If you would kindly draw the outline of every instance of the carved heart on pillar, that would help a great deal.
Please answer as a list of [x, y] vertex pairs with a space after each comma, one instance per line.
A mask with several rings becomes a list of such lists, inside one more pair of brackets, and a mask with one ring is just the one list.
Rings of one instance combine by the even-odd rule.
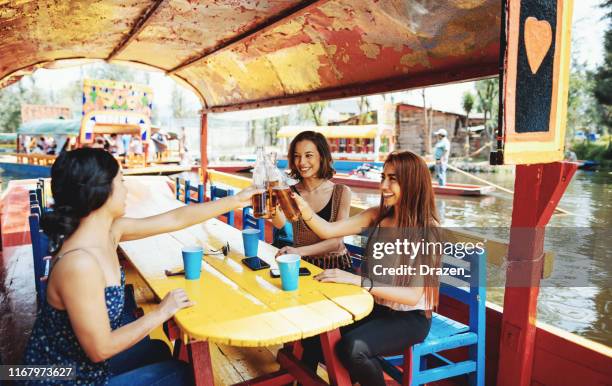
[[552, 30], [551, 26], [547, 21], [538, 19], [530, 16], [525, 21], [525, 28], [524, 35], [527, 57], [530, 68], [533, 74], [537, 72], [540, 66], [551, 46], [552, 42]]

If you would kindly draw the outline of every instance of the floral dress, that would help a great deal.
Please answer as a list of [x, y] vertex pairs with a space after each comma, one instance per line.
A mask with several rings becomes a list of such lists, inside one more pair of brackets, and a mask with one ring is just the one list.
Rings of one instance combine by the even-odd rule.
[[[68, 314], [65, 310], [58, 310], [44, 301], [38, 315], [26, 349], [25, 358], [25, 364], [34, 365], [54, 365], [60, 367], [70, 366], [74, 369], [77, 379], [67, 380], [56, 380], [30, 381], [25, 384], [40, 385], [103, 385], [108, 382], [110, 375], [108, 365], [106, 361], [95, 363], [90, 360], [81, 346], [73, 330]], [[125, 275], [121, 269], [121, 285], [105, 287], [105, 296], [107, 311], [112, 331], [122, 326], [123, 319]]]

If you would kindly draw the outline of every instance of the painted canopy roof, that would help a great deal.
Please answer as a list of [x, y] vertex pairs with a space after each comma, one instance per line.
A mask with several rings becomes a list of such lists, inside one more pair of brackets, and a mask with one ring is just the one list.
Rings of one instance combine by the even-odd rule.
[[23, 123], [17, 130], [17, 134], [32, 135], [78, 135], [80, 130], [81, 122], [80, 120], [48, 119], [36, 120]]
[[409, 0], [370, 1], [366, 0], [260, 0], [256, 1], [238, 0], [97, 0], [77, 2], [66, 0], [0, 1], [0, 86], [9, 84], [40, 66], [51, 67], [98, 59], [141, 64], [159, 69], [196, 91], [207, 111], [224, 111], [368, 94], [476, 78], [496, 74], [498, 65], [501, 3], [497, 0], [464, 0], [425, 2]]

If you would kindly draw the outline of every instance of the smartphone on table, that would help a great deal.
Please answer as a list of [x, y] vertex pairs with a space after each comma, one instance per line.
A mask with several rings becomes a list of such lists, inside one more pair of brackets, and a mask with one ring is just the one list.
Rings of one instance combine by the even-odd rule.
[[270, 268], [270, 265], [260, 258], [256, 256], [252, 257], [249, 257], [242, 259], [242, 263], [252, 270], [255, 271], [263, 269]]
[[[305, 267], [301, 267], [299, 270], [299, 276], [307, 276], [311, 275], [311, 272]], [[274, 278], [279, 278], [280, 276], [280, 272], [278, 268], [271, 268], [270, 273], [271, 277]]]

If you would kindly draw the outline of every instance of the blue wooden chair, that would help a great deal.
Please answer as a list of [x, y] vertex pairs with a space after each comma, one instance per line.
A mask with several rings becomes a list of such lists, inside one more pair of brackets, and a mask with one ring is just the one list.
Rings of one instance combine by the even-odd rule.
[[[204, 184], [199, 184], [196, 186], [191, 184], [189, 180], [177, 178], [175, 180], [176, 195], [176, 199], [183, 202], [187, 205], [193, 202], [196, 203], [200, 203], [204, 202]], [[197, 193], [197, 199], [192, 198], [192, 193]]]
[[[415, 345], [406, 349], [403, 355], [379, 358], [383, 370], [399, 383], [403, 385], [420, 385], [462, 375], [468, 375], [469, 386], [484, 386], [485, 382], [486, 278], [486, 254], [473, 253], [462, 258], [451, 256], [443, 256], [443, 267], [461, 267], [465, 269], [466, 277], [453, 277], [443, 276], [440, 286], [440, 294], [448, 296], [466, 304], [469, 309], [469, 321], [467, 325], [451, 319], [436, 313], [432, 314], [432, 323], [430, 331], [424, 342]], [[441, 352], [462, 347], [468, 348], [468, 359], [460, 362], [453, 362], [440, 354]], [[350, 253], [363, 256], [364, 251], [362, 247], [347, 244], [347, 248]], [[428, 357], [433, 357], [444, 365], [427, 369]], [[398, 370], [398, 366], [403, 366], [403, 371]]]
[[285, 246], [293, 246], [293, 228], [291, 223], [288, 220], [282, 228], [278, 229], [275, 227], [273, 227], [273, 241], [272, 245], [279, 249]]
[[255, 218], [253, 215], [252, 206], [247, 207], [243, 208], [242, 217], [242, 229], [246, 229], [251, 228], [260, 230], [259, 237], [260, 240], [265, 241], [265, 220], [261, 218]]
[[[211, 184], [210, 189], [210, 193], [211, 201], [230, 196], [234, 195], [233, 189], [228, 188], [226, 189], [215, 186]], [[233, 210], [228, 212], [221, 215], [220, 217], [225, 217], [227, 224], [233, 227], [235, 223], [235, 214]]]
[[30, 232], [33, 256], [34, 270], [34, 277], [37, 300], [37, 304], [40, 306], [46, 295], [46, 283], [49, 273], [51, 258], [48, 253], [48, 238], [43, 232], [40, 227], [40, 214], [36, 212], [41, 208], [37, 205], [32, 205], [31, 210], [33, 213], [29, 217]]

